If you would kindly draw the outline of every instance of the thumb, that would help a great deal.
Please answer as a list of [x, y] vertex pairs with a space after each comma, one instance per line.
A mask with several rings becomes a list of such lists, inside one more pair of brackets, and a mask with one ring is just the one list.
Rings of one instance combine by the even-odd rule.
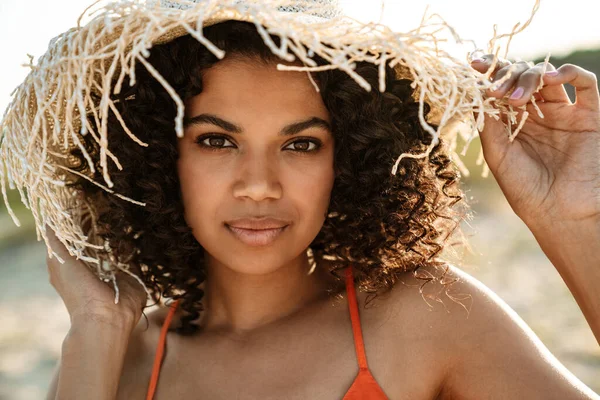
[[72, 257], [65, 246], [58, 238], [55, 233], [53, 229], [46, 225], [45, 234], [49, 247], [51, 252], [48, 252], [48, 260], [51, 253], [55, 259], [57, 256], [60, 264]]

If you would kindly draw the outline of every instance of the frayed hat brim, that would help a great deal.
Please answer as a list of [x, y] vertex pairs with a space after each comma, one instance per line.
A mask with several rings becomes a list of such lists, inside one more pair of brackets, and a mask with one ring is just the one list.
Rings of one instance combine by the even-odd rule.
[[[423, 154], [400, 154], [390, 169], [394, 175], [402, 157], [425, 158], [438, 143], [441, 133], [447, 136], [458, 165], [462, 166], [455, 151], [458, 133], [469, 143], [483, 127], [485, 114], [498, 118], [503, 113], [514, 119], [516, 114], [508, 104], [484, 98], [484, 91], [491, 86], [490, 75], [477, 72], [465, 61], [456, 59], [439, 48], [435, 32], [440, 26], [424, 20], [417, 29], [404, 33], [396, 32], [383, 25], [361, 23], [341, 14], [333, 2], [324, 0], [268, 1], [249, 0], [165, 1], [144, 1], [123, 0], [105, 4], [100, 2], [87, 10], [76, 27], [54, 38], [24, 81], [16, 90], [0, 124], [1, 139], [0, 146], [0, 181], [4, 200], [13, 219], [18, 222], [7, 201], [7, 188], [17, 189], [34, 216], [38, 239], [45, 238], [45, 226], [49, 226], [74, 256], [91, 265], [103, 279], [114, 280], [114, 269], [127, 270], [128, 266], [117, 264], [105, 269], [100, 253], [106, 247], [94, 233], [95, 211], [76, 190], [65, 185], [65, 177], [72, 173], [92, 181], [89, 176], [68, 168], [66, 162], [72, 149], [79, 149], [93, 170], [94, 164], [82, 141], [82, 135], [91, 135], [100, 147], [99, 158], [103, 181], [94, 183], [115, 195], [143, 206], [141, 202], [113, 192], [107, 163], [112, 162], [119, 168], [120, 162], [109, 150], [110, 135], [107, 129], [108, 114], [114, 113], [131, 139], [141, 146], [146, 146], [121, 120], [112, 98], [126, 85], [135, 84], [135, 68], [138, 62], [166, 89], [178, 107], [175, 128], [177, 135], [183, 136], [183, 103], [172, 88], [147, 60], [150, 47], [190, 34], [220, 59], [226, 54], [202, 36], [202, 28], [227, 20], [252, 21], [272, 52], [285, 61], [301, 61], [304, 66], [278, 65], [280, 70], [313, 71], [334, 68], [344, 71], [367, 91], [372, 89], [369, 83], [354, 71], [355, 62], [366, 61], [379, 66], [379, 91], [385, 91], [385, 65], [395, 67], [397, 73], [413, 81], [416, 99], [420, 104], [419, 122], [434, 139]], [[317, 66], [313, 58], [316, 54], [330, 64]], [[97, 131], [85, 121], [91, 114], [98, 126]], [[425, 118], [423, 108], [426, 102], [432, 109], [429, 118]], [[275, 46], [269, 34], [281, 37], [281, 46]]]

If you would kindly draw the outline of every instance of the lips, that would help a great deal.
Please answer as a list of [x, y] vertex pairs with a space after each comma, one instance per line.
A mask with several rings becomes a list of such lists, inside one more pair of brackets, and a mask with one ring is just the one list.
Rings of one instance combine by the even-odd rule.
[[286, 230], [287, 226], [281, 228], [269, 229], [262, 229], [258, 230], [252, 229], [245, 229], [226, 225], [229, 231], [238, 239], [242, 242], [250, 246], [264, 246], [268, 245], [272, 243]]
[[225, 225], [229, 231], [239, 240], [249, 246], [265, 246], [274, 242], [287, 228], [291, 223], [284, 220], [268, 217], [260, 217], [258, 218], [242, 218], [234, 220], [226, 221]]
[[289, 222], [282, 220], [274, 218], [266, 218], [242, 218], [225, 222], [225, 224], [231, 227], [249, 230], [256, 230], [279, 229], [289, 225]]

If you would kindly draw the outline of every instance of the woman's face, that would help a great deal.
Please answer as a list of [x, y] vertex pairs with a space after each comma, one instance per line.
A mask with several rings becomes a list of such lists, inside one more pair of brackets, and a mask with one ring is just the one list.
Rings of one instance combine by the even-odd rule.
[[[304, 257], [306, 249], [321, 229], [328, 207], [334, 179], [334, 144], [328, 111], [305, 72], [278, 71], [275, 64], [267, 65], [236, 57], [224, 59], [204, 73], [202, 93], [186, 101], [185, 134], [179, 141], [178, 171], [187, 222], [197, 240], [206, 251], [207, 262], [221, 264], [242, 273], [261, 274], [270, 272]], [[270, 223], [263, 218], [276, 219]], [[259, 229], [280, 227], [284, 229]]]

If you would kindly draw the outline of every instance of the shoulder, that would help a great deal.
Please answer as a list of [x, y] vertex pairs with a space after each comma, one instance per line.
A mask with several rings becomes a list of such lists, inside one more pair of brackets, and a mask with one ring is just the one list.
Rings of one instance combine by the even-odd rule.
[[168, 307], [162, 306], [154, 306], [146, 310], [143, 315], [138, 322], [131, 335], [127, 356], [132, 360], [145, 360], [149, 358], [153, 359], [156, 347], [159, 339], [160, 331], [169, 311]]
[[419, 269], [416, 275], [406, 273], [406, 277], [397, 283], [390, 292], [383, 297], [389, 297], [389, 307], [397, 312], [409, 313], [418, 322], [435, 326], [440, 336], [436, 339], [454, 339], [467, 336], [476, 336], [499, 324], [515, 325], [519, 328], [529, 330], [527, 326], [517, 314], [495, 293], [488, 287], [474, 277], [453, 264], [448, 264], [437, 268], [429, 267]]
[[[499, 399], [512, 398], [551, 399], [558, 398], [587, 399], [594, 398], [593, 393], [555, 358], [531, 329], [506, 302], [480, 281], [454, 265], [448, 265], [446, 273], [441, 280], [423, 286], [423, 280], [412, 277], [407, 279], [407, 285], [419, 285], [411, 288], [404, 285], [396, 285], [390, 294], [390, 308], [404, 309], [404, 315], [411, 315], [418, 323], [421, 330], [429, 333], [433, 355], [443, 368], [443, 380], [440, 398], [478, 399], [482, 398]], [[429, 273], [439, 275], [440, 271], [425, 270], [423, 278]], [[401, 321], [397, 321], [395, 329], [401, 332]]]
[[150, 381], [154, 359], [162, 325], [168, 313], [168, 307], [154, 307], [145, 312], [146, 318], [142, 317], [134, 329], [130, 337], [119, 384], [118, 394], [117, 399], [144, 398]]
[[466, 336], [473, 336], [477, 342], [477, 332], [489, 326], [485, 319], [495, 318], [485, 310], [497, 299], [491, 290], [470, 275], [453, 265], [442, 267], [422, 267], [415, 274], [407, 273], [399, 279], [390, 291], [381, 294], [372, 302], [382, 304], [373, 325], [384, 328], [379, 331], [378, 337], [391, 345], [390, 350], [394, 358], [410, 356], [406, 352], [407, 347], [417, 351], [420, 358], [430, 366], [435, 366], [440, 381], [454, 362]]
[[402, 318], [408, 318], [416, 324], [425, 324], [429, 326], [434, 326], [439, 334], [444, 336], [461, 330], [469, 324], [474, 322], [470, 315], [484, 303], [488, 304], [497, 299], [496, 295], [488, 288], [472, 276], [450, 263], [442, 267], [421, 267], [415, 273], [407, 272], [394, 286], [389, 292], [384, 293], [380, 296], [387, 312], [392, 316], [402, 317], [393, 319], [402, 324], [406, 322]]
[[[442, 269], [428, 268], [420, 271], [419, 277], [409, 276], [402, 282], [398, 282], [391, 291], [389, 307], [417, 322], [421, 328], [431, 327], [433, 341], [444, 344], [444, 355], [449, 364], [466, 363], [471, 362], [478, 356], [485, 353], [492, 354], [506, 350], [515, 351], [520, 350], [538, 353], [542, 351], [551, 356], [531, 329], [513, 309], [493, 291], [479, 280], [455, 265], [448, 264]], [[435, 275], [437, 279], [426, 283], [427, 278]], [[473, 353], [473, 349], [478, 349], [478, 354]], [[396, 325], [403, 323], [399, 320]]]

